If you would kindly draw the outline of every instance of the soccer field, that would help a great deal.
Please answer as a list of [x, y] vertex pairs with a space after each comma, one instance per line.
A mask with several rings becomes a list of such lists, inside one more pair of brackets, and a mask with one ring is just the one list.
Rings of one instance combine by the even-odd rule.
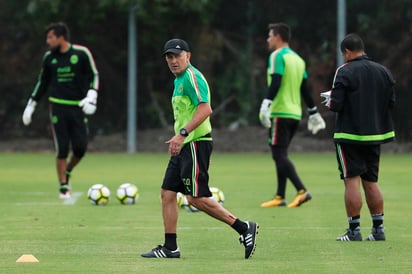
[[[410, 201], [411, 155], [403, 154], [383, 154], [381, 159], [380, 184], [385, 200], [385, 223], [387, 242], [336, 242], [335, 238], [344, 233], [347, 226], [343, 200], [343, 185], [339, 177], [334, 153], [312, 154], [291, 154], [292, 158], [299, 173], [314, 198], [299, 208], [259, 208], [260, 203], [273, 197], [275, 189], [275, 169], [269, 154], [231, 154], [215, 153], [212, 157], [210, 172], [210, 185], [218, 187], [224, 192], [226, 199], [223, 205], [242, 220], [255, 220], [260, 226], [255, 255], [249, 260], [244, 260], [244, 250], [234, 230], [202, 213], [191, 213], [181, 209], [179, 218], [178, 241], [182, 255], [182, 259], [143, 259], [140, 254], [163, 242], [163, 234], [159, 188], [168, 159], [167, 154], [107, 154], [89, 153], [74, 172], [72, 178], [73, 198], [65, 201], [58, 199], [54, 154], [48, 153], [0, 153], [0, 242], [0, 273], [300, 273], [412, 273], [411, 253], [412, 237], [410, 232], [412, 205]], [[138, 186], [140, 197], [136, 205], [121, 205], [114, 196], [117, 186], [125, 182], [132, 182]], [[106, 184], [112, 193], [108, 206], [91, 206], [86, 196], [89, 186], [98, 183]], [[365, 202], [360, 221], [364, 238], [370, 232], [371, 222]], [[15, 263], [22, 254], [31, 254], [38, 259], [39, 263]], [[291, 202], [296, 192], [288, 182], [286, 201]]]

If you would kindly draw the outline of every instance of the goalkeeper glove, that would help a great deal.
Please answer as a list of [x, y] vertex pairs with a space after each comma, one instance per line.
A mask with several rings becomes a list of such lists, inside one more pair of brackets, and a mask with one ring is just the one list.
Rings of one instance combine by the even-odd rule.
[[24, 125], [27, 126], [31, 123], [32, 119], [32, 115], [34, 111], [37, 104], [37, 102], [31, 98], [30, 98], [27, 104], [23, 113], [22, 120]]
[[329, 91], [321, 92], [320, 95], [324, 99], [321, 103], [325, 105], [326, 106], [328, 106], [330, 102], [331, 98], [330, 97], [331, 93], [330, 89]]
[[319, 130], [324, 129], [325, 129], [326, 125], [323, 119], [319, 113], [317, 112], [317, 108], [315, 107], [311, 109], [308, 109], [309, 114], [308, 123], [308, 130], [312, 132], [312, 134], [316, 134]]
[[86, 115], [91, 115], [95, 113], [96, 109], [97, 97], [98, 95], [96, 90], [90, 89], [89, 89], [87, 93], [87, 96], [78, 103], [79, 107], [81, 107], [83, 111]]
[[266, 128], [270, 128], [271, 126], [270, 114], [270, 110], [269, 108], [272, 103], [272, 100], [266, 99], [264, 99], [261, 104], [259, 115], [259, 119], [262, 125]]

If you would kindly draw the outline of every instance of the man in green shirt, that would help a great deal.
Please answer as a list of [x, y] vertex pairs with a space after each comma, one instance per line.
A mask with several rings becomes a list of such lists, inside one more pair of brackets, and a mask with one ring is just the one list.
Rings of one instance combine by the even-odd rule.
[[[269, 30], [267, 42], [271, 51], [268, 64], [268, 90], [266, 98], [263, 100], [259, 114], [260, 120], [263, 126], [269, 129], [269, 143], [272, 153], [272, 157], [275, 162], [278, 179], [277, 192], [273, 200], [262, 203], [260, 207], [266, 207], [287, 206], [289, 208], [297, 207], [312, 198], [298, 175], [292, 162], [288, 157], [288, 148], [292, 139], [295, 134], [302, 116], [301, 98], [302, 96], [308, 108], [309, 117], [308, 120], [308, 128], [314, 135], [320, 130], [325, 128], [325, 122], [317, 111], [309, 88], [307, 82], [307, 74], [304, 60], [288, 46], [291, 38], [291, 32], [289, 26], [283, 23], [277, 23], [275, 24], [269, 24]], [[297, 192], [297, 194], [293, 202], [287, 204], [285, 198], [287, 178], [291, 181]]]
[[245, 259], [251, 258], [256, 246], [256, 236], [258, 232], [258, 224], [251, 221], [242, 221], [229, 212], [216, 201], [208, 197], [212, 196], [208, 185], [209, 177], [208, 171], [213, 145], [211, 134], [212, 130], [210, 120], [212, 109], [210, 103], [210, 91], [207, 81], [200, 71], [190, 64], [191, 53], [187, 42], [181, 39], [170, 39], [164, 46], [164, 55], [170, 71], [176, 76], [172, 98], [172, 104], [174, 116], [174, 136], [167, 141], [169, 154], [171, 155], [161, 188], [162, 208], [165, 240], [163, 245], [159, 245], [150, 251], [140, 255], [146, 258], [180, 258], [180, 251], [177, 245], [177, 230], [178, 208], [176, 197], [178, 192], [184, 193], [190, 204], [214, 218], [229, 225], [240, 234], [239, 240], [245, 246]]

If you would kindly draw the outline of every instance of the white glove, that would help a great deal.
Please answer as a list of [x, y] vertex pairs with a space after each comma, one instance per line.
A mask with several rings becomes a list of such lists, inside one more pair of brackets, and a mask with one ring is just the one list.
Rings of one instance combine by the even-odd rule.
[[84, 113], [88, 115], [90, 115], [94, 114], [96, 110], [97, 98], [98, 95], [96, 90], [90, 89], [89, 89], [87, 93], [87, 96], [78, 103], [79, 107], [81, 107]]
[[270, 110], [269, 108], [272, 103], [272, 100], [266, 99], [264, 99], [261, 104], [259, 115], [259, 119], [262, 125], [266, 128], [270, 128], [271, 126], [270, 114]]
[[27, 126], [31, 123], [32, 119], [32, 115], [34, 111], [37, 104], [37, 102], [30, 98], [27, 104], [23, 113], [22, 120], [24, 125]]
[[320, 96], [324, 99], [321, 103], [325, 105], [326, 106], [328, 106], [330, 102], [331, 98], [330, 100], [331, 90], [328, 91], [322, 92], [321, 91]]
[[323, 119], [319, 113], [317, 112], [309, 116], [308, 121], [308, 130], [312, 132], [312, 134], [316, 134], [319, 130], [324, 129], [325, 129], [326, 125]]

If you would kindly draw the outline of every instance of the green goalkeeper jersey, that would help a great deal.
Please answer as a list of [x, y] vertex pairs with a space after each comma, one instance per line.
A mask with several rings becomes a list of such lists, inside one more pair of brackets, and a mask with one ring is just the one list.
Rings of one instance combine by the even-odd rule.
[[[190, 64], [184, 73], [177, 76], [174, 82], [174, 89], [172, 99], [172, 103], [174, 118], [174, 129], [176, 134], [191, 120], [197, 110], [197, 106], [201, 103], [210, 103], [210, 90], [207, 82], [202, 73]], [[203, 137], [212, 131], [210, 120], [209, 117], [204, 121], [186, 137], [184, 143], [200, 140], [212, 140], [212, 137]]]
[[305, 70], [305, 62], [298, 54], [288, 47], [283, 47], [271, 53], [269, 57], [267, 74], [268, 78], [268, 85], [270, 85], [271, 79], [271, 75], [278, 74], [282, 76], [280, 87], [270, 107], [271, 113], [271, 117], [289, 118], [293, 119], [300, 120], [302, 115], [301, 98], [301, 93], [300, 89], [302, 81], [307, 78], [307, 74]]

